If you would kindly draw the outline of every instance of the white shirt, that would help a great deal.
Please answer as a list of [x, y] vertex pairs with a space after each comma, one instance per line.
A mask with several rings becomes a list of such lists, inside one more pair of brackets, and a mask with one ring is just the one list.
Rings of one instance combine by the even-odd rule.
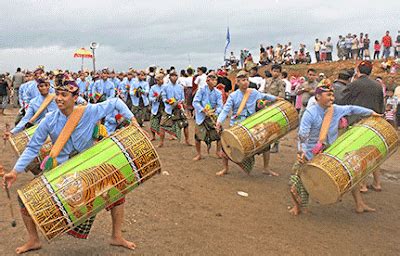
[[265, 83], [265, 79], [263, 79], [263, 78], [259, 76], [254, 76], [256, 77], [249, 77], [249, 81], [253, 83], [257, 84], [257, 88], [261, 88], [261, 85], [262, 87]]
[[193, 77], [182, 77], [181, 84], [182, 86], [186, 88], [191, 87], [192, 87], [192, 85]]
[[286, 84], [285, 87], [285, 92], [291, 95], [293, 95], [294, 92], [292, 90], [292, 86], [291, 82], [287, 79], [282, 79], [285, 83]]
[[307, 104], [306, 108], [308, 108], [316, 104], [317, 104], [315, 96], [312, 96], [309, 100]]
[[198, 89], [202, 88], [207, 85], [206, 80], [207, 77], [206, 74], [202, 74], [202, 75], [196, 77], [195, 81], [195, 85], [196, 84], [198, 85]]

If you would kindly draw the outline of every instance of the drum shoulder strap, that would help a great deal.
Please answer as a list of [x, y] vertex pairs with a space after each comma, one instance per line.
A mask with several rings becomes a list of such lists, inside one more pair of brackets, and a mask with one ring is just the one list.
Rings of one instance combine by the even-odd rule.
[[69, 117], [65, 125], [62, 130], [53, 146], [49, 155], [51, 157], [55, 159], [60, 153], [63, 148], [69, 139], [79, 122], [85, 111], [86, 107], [87, 106], [76, 106], [73, 111]]
[[40, 115], [48, 106], [53, 100], [55, 98], [55, 94], [48, 94], [45, 99], [44, 99], [42, 103], [37, 111], [29, 121], [29, 123], [32, 123], [32, 125], [35, 121]]
[[319, 142], [324, 143], [326, 142], [327, 137], [332, 119], [333, 118], [334, 108], [332, 105], [331, 107], [330, 107], [326, 109], [324, 117], [322, 123], [319, 136]]
[[240, 104], [238, 110], [236, 114], [236, 116], [239, 116], [243, 110], [246, 105], [247, 102], [251, 93], [254, 90], [250, 88], [248, 88], [244, 94], [244, 95]]

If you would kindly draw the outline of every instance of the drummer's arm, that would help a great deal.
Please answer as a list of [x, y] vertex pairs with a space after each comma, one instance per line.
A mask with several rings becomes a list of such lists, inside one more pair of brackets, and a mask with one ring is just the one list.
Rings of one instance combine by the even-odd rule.
[[225, 120], [231, 109], [232, 109], [233, 103], [232, 95], [229, 95], [229, 96], [221, 112], [218, 117], [217, 121], [217, 125], [220, 124], [222, 124]]
[[273, 102], [277, 100], [279, 98], [275, 96], [270, 94], [264, 93], [262, 93], [262, 99], [266, 99], [265, 100]]
[[48, 121], [47, 117], [45, 117], [40, 123], [34, 134], [21, 155], [18, 159], [14, 167], [14, 170], [18, 173], [24, 172], [25, 168], [30, 164], [35, 157], [37, 157], [40, 149], [45, 142], [49, 133], [49, 127], [47, 123]]
[[356, 115], [368, 116], [373, 115], [374, 111], [370, 109], [364, 107], [352, 105], [346, 105], [344, 106], [335, 106], [339, 109], [338, 110], [342, 111], [341, 116]]
[[112, 114], [115, 110], [128, 120], [132, 120], [133, 116], [134, 117], [132, 113], [122, 100], [118, 98], [112, 98], [100, 103], [88, 105], [87, 108], [89, 108], [89, 107], [94, 110], [94, 115], [92, 115], [92, 119], [93, 117], [95, 122], [96, 122], [109, 114]]
[[15, 127], [10, 131], [12, 135], [20, 132], [24, 129], [25, 124], [33, 117], [34, 113], [35, 113], [31, 103], [31, 105], [28, 108], [26, 113], [25, 115]]

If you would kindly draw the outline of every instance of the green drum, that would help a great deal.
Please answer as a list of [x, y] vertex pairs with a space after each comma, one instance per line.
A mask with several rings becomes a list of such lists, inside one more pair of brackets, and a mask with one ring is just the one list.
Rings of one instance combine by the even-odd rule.
[[277, 101], [271, 105], [257, 112], [241, 122], [222, 132], [221, 139], [223, 148], [228, 157], [235, 162], [240, 163], [246, 158], [250, 157], [262, 151], [272, 143], [285, 135], [290, 131], [296, 128], [299, 122], [298, 114], [294, 106], [290, 103], [286, 101]]
[[161, 170], [159, 157], [152, 144], [142, 130], [134, 126], [128, 126], [90, 148], [50, 171], [44, 173], [19, 190], [18, 193], [28, 212], [46, 238], [50, 240], [78, 226], [103, 209], [119, 200], [126, 194]]
[[[37, 128], [37, 125], [35, 125], [10, 137], [9, 141], [13, 148], [19, 157], [22, 154], [33, 135]], [[49, 154], [52, 146], [51, 140], [49, 138], [42, 147], [39, 152], [39, 153], [38, 157], [33, 160], [32, 163], [30, 163], [26, 169], [26, 171], [29, 171], [36, 175], [37, 175], [41, 172], [40, 168], [40, 164], [43, 159]]]
[[322, 204], [328, 204], [337, 202], [341, 197], [345, 193], [358, 183], [385, 161], [389, 156], [395, 152], [399, 145], [399, 138], [396, 130], [386, 121], [382, 118], [378, 117], [370, 117], [360, 121], [342, 135], [330, 146], [322, 153], [317, 155], [309, 162], [305, 166], [300, 173], [301, 180], [311, 197]]

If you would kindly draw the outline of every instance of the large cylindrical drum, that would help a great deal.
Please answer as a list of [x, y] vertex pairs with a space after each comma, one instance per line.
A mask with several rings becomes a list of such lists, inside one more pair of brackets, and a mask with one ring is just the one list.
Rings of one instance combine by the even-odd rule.
[[267, 107], [255, 113], [244, 120], [228, 129], [224, 130], [221, 135], [221, 139], [223, 148], [228, 157], [234, 161], [240, 163], [246, 158], [255, 155], [263, 150], [272, 143], [285, 135], [290, 131], [294, 129], [298, 126], [299, 120], [298, 114], [293, 105], [286, 101], [282, 100], [283, 101], [278, 101]]
[[108, 206], [113, 204], [144, 181], [148, 179], [161, 170], [161, 165], [158, 154], [149, 140], [142, 130], [134, 126], [127, 126], [83, 152], [75, 156], [64, 163], [36, 178], [18, 191], [18, 193], [28, 212], [48, 241], [76, 227]]
[[[12, 147], [19, 157], [22, 154], [37, 128], [37, 125], [35, 125], [14, 135], [10, 136], [9, 140]], [[40, 173], [40, 164], [43, 159], [49, 154], [52, 146], [51, 140], [48, 138], [45, 143], [40, 150], [38, 155], [28, 166], [25, 170], [25, 171], [29, 171], [36, 175]]]
[[378, 117], [370, 117], [360, 121], [342, 135], [330, 146], [322, 153], [316, 156], [304, 166], [300, 173], [301, 179], [306, 189], [312, 198], [322, 204], [329, 204], [337, 202], [341, 197], [345, 193], [364, 178], [381, 164], [392, 154], [395, 152], [399, 145], [399, 138], [395, 129], [386, 121], [382, 118]]

